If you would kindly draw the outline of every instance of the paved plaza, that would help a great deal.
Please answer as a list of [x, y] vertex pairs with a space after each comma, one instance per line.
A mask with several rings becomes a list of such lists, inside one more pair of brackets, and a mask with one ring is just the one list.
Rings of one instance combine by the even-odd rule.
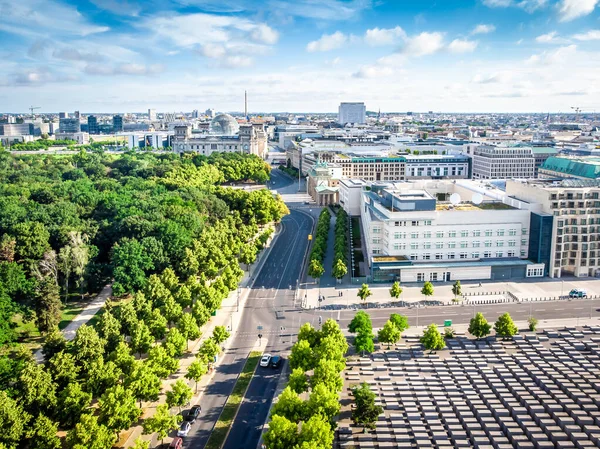
[[[335, 447], [348, 449], [405, 448], [487, 448], [502, 449], [517, 448], [534, 449], [591, 448], [600, 446], [600, 325], [580, 328], [575, 327], [518, 335], [508, 342], [491, 337], [479, 341], [461, 336], [447, 341], [448, 348], [433, 354], [424, 351], [416, 336], [403, 338], [402, 342], [388, 350], [383, 349], [368, 356], [351, 358], [344, 373], [345, 383], [342, 399], [342, 410]], [[376, 430], [366, 433], [350, 423], [350, 410], [352, 399], [349, 388], [364, 381], [368, 383], [384, 410], [376, 424]]]

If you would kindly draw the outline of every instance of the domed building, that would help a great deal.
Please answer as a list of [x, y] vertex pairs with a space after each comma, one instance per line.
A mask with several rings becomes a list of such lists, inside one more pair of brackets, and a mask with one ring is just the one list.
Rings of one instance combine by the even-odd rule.
[[210, 133], [215, 135], [228, 136], [233, 136], [238, 134], [240, 127], [238, 123], [231, 115], [227, 114], [219, 114], [213, 118], [210, 124]]

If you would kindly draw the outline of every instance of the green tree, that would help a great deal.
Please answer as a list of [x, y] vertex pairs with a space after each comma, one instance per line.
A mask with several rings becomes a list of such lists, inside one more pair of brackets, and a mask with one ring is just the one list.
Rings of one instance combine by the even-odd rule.
[[67, 349], [67, 342], [62, 332], [57, 328], [53, 328], [46, 336], [42, 348], [42, 352], [46, 360], [50, 360], [56, 353], [63, 351]]
[[154, 338], [159, 340], [165, 337], [168, 325], [167, 319], [164, 317], [159, 309], [154, 309], [147, 323], [151, 333], [154, 337]]
[[502, 338], [510, 338], [518, 333], [518, 329], [514, 323], [509, 313], [503, 313], [498, 319], [495, 323], [494, 327], [496, 334]]
[[192, 315], [196, 321], [199, 327], [203, 326], [210, 318], [210, 311], [205, 305], [205, 304], [200, 301], [196, 301], [192, 307]]
[[182, 419], [181, 415], [171, 415], [168, 404], [162, 404], [157, 406], [155, 414], [151, 417], [144, 420], [143, 425], [143, 434], [146, 435], [155, 433], [157, 434], [157, 438], [161, 440], [161, 447], [164, 443], [164, 438], [166, 438], [171, 430], [177, 429]]
[[363, 283], [357, 294], [357, 295], [362, 301], [366, 301], [366, 299], [372, 295], [372, 293], [369, 288], [368, 284]]
[[58, 425], [44, 415], [40, 415], [33, 421], [33, 426], [28, 435], [31, 440], [35, 441], [35, 447], [38, 449], [61, 449], [61, 441], [57, 435]]
[[334, 263], [332, 270], [332, 273], [335, 278], [339, 280], [343, 278], [347, 273], [347, 267], [345, 262], [341, 259], [337, 259]]
[[106, 341], [106, 350], [110, 352], [110, 351], [114, 350], [122, 339], [121, 330], [121, 323], [114, 316], [111, 312], [105, 309], [103, 313], [100, 315], [98, 325], [97, 327], [99, 335]]
[[322, 264], [319, 260], [313, 258], [310, 262], [308, 272], [309, 276], [313, 277], [315, 279], [320, 279], [321, 277], [324, 273], [324, 268]]
[[18, 260], [26, 259], [31, 260], [39, 260], [50, 248], [49, 242], [50, 234], [44, 225], [39, 222], [25, 222], [14, 225], [14, 233], [16, 240], [15, 252]]
[[478, 339], [487, 336], [490, 332], [491, 326], [480, 311], [471, 319], [468, 329], [469, 334], [470, 333]]
[[322, 415], [313, 415], [312, 417], [302, 424], [301, 430], [299, 436], [299, 444], [305, 444], [315, 445], [311, 447], [324, 448], [332, 448], [334, 436], [330, 423]]
[[166, 299], [164, 304], [160, 309], [162, 314], [167, 320], [168, 324], [177, 323], [182, 316], [183, 312], [182, 308], [175, 300], [171, 294]]
[[227, 340], [230, 336], [230, 334], [225, 327], [226, 326], [215, 326], [214, 331], [213, 329], [212, 339], [218, 344], [220, 344]]
[[60, 321], [62, 305], [60, 299], [58, 286], [52, 276], [46, 276], [39, 280], [35, 301], [36, 324], [40, 332], [44, 333], [52, 330], [58, 325]]
[[41, 410], [52, 410], [56, 403], [56, 385], [53, 381], [50, 373], [43, 369], [43, 366], [29, 361], [21, 372], [19, 378], [19, 382], [20, 398], [23, 404], [32, 411], [37, 412]]
[[403, 290], [400, 285], [398, 281], [394, 282], [389, 292], [391, 297], [397, 299], [399, 298]]
[[153, 372], [161, 379], [165, 379], [179, 369], [179, 361], [171, 356], [168, 353], [163, 346], [155, 346], [148, 352], [148, 363]]
[[135, 357], [131, 353], [131, 348], [122, 340], [116, 347], [109, 355], [109, 360], [113, 362], [125, 375], [129, 375], [132, 371], [134, 367], [135, 361]]
[[434, 288], [432, 283], [428, 281], [426, 282], [425, 282], [421, 290], [421, 294], [422, 294], [426, 297], [428, 297], [433, 296], [434, 292]]
[[317, 384], [312, 390], [308, 400], [306, 403], [306, 414], [305, 419], [308, 420], [312, 416], [320, 414], [324, 416], [329, 420], [330, 424], [334, 425], [336, 418], [340, 411], [340, 405], [338, 393], [329, 389], [324, 384]]
[[314, 356], [313, 351], [308, 341], [304, 340], [298, 340], [292, 347], [291, 352], [289, 358], [289, 364], [292, 369], [299, 368], [305, 372], [313, 369], [314, 365]]
[[432, 323], [425, 329], [423, 335], [420, 339], [420, 341], [426, 349], [431, 351], [444, 349], [446, 345], [445, 341], [438, 329], [436, 325]]
[[409, 327], [408, 320], [407, 316], [402, 315], [394, 313], [390, 315], [390, 320], [398, 329], [401, 333], [408, 329]]
[[154, 267], [151, 259], [140, 242], [136, 239], [131, 239], [124, 237], [114, 245], [112, 252], [111, 263], [113, 267], [114, 282], [113, 285], [113, 293], [118, 296], [144, 287], [146, 280], [146, 270], [150, 270]]
[[282, 416], [295, 423], [299, 423], [303, 418], [305, 414], [304, 405], [304, 401], [299, 397], [297, 393], [292, 390], [290, 386], [287, 386], [278, 397], [276, 402], [273, 405], [271, 411], [271, 416], [277, 415]]
[[16, 448], [21, 442], [31, 416], [23, 410], [22, 406], [15, 400], [8, 396], [8, 392], [0, 390], [0, 444], [4, 444], [8, 448]]
[[148, 326], [143, 321], [139, 321], [132, 331], [131, 336], [130, 344], [133, 351], [138, 353], [140, 356], [144, 353], [148, 352], [154, 343], [154, 339]]
[[458, 281], [455, 281], [452, 288], [452, 292], [455, 297], [455, 298], [462, 295], [462, 289], [461, 285], [460, 280], [456, 280]]
[[529, 317], [528, 320], [528, 326], [530, 331], [536, 331], [538, 325], [538, 321], [537, 319], [533, 317]]
[[68, 432], [66, 440], [68, 449], [111, 449], [113, 444], [117, 439], [116, 435], [105, 426], [98, 423], [98, 417], [91, 415], [82, 415], [80, 420], [75, 426], [75, 428]]
[[216, 356], [220, 354], [221, 350], [220, 346], [211, 338], [209, 338], [203, 342], [199, 349], [197, 354], [197, 358], [207, 364], [212, 364]]
[[188, 367], [188, 371], [185, 375], [186, 379], [193, 380], [195, 383], [195, 391], [197, 394], [197, 384], [201, 379], [203, 375], [207, 373], [208, 369], [207, 364], [200, 360], [196, 360]]
[[142, 440], [141, 437], [139, 437], [135, 440], [134, 444], [133, 449], [150, 449], [150, 441]]
[[308, 377], [304, 371], [300, 368], [296, 368], [292, 370], [292, 371], [289, 377], [288, 385], [292, 390], [298, 394], [308, 391]]
[[379, 342], [383, 343], [387, 343], [389, 350], [391, 344], [395, 344], [400, 340], [401, 336], [401, 332], [394, 324], [390, 319], [385, 323], [384, 327], [379, 330], [378, 334], [378, 338]]
[[123, 375], [122, 371], [117, 367], [115, 363], [110, 361], [106, 362], [102, 359], [100, 359], [92, 362], [89, 366], [87, 373], [86, 389], [96, 395], [98, 395], [117, 384], [121, 379]]
[[365, 428], [374, 429], [379, 415], [383, 412], [383, 408], [375, 404], [375, 394], [370, 389], [369, 385], [364, 381], [360, 386], [353, 388], [351, 393], [354, 398], [355, 406], [352, 412], [352, 419], [355, 425], [361, 425]]
[[141, 408], [137, 407], [135, 398], [132, 391], [126, 389], [121, 385], [117, 385], [105, 391], [98, 402], [99, 414], [99, 421], [110, 429], [118, 433], [121, 430], [129, 428], [133, 422], [138, 419], [142, 412]]
[[349, 325], [348, 329], [350, 333], [354, 333], [361, 332], [361, 330], [365, 330], [367, 332], [372, 332], [372, 324], [370, 316], [367, 312], [361, 310], [356, 313]]
[[57, 384], [58, 386], [63, 388], [78, 378], [80, 369], [76, 364], [75, 357], [70, 353], [63, 351], [54, 354], [48, 362], [48, 366], [47, 367], [53, 379]]
[[163, 344], [168, 354], [172, 357], [181, 357], [186, 349], [187, 343], [186, 339], [177, 328], [171, 328], [167, 334], [166, 340]]
[[316, 346], [320, 337], [320, 332], [313, 328], [310, 323], [304, 323], [300, 328], [298, 334], [298, 341], [302, 340], [306, 340], [309, 344], [312, 347]]
[[68, 428], [72, 428], [76, 423], [80, 421], [81, 415], [87, 413], [91, 413], [90, 407], [92, 399], [92, 394], [83, 390], [80, 383], [72, 382], [63, 390], [58, 394], [58, 406], [57, 408], [58, 416], [62, 425]]
[[132, 392], [134, 396], [139, 402], [140, 409], [142, 406], [142, 401], [157, 401], [159, 397], [162, 381], [148, 364], [140, 361], [135, 361], [131, 374], [126, 377], [124, 386]]
[[269, 429], [264, 435], [263, 440], [267, 449], [289, 449], [294, 447], [298, 440], [298, 435], [297, 424], [292, 422], [283, 416], [273, 415], [269, 425]]
[[181, 407], [187, 404], [192, 399], [193, 393], [191, 389], [183, 380], [179, 379], [174, 385], [173, 383], [171, 390], [166, 392], [166, 401], [169, 407], [171, 408], [175, 406], [179, 406], [179, 410], [181, 413]]
[[322, 384], [333, 391], [341, 392], [343, 388], [343, 380], [336, 366], [326, 359], [320, 359], [314, 369], [314, 373], [310, 380], [311, 385], [313, 389], [318, 384]]
[[103, 358], [104, 350], [104, 342], [93, 327], [83, 324], [78, 329], [72, 344], [72, 351], [75, 355], [78, 361], [85, 368], [89, 367], [92, 362], [97, 361]]
[[374, 335], [370, 332], [363, 332], [358, 333], [354, 340], [355, 351], [362, 353], [361, 354], [374, 352], [374, 344], [373, 339]]
[[181, 319], [178, 324], [178, 328], [180, 332], [186, 340], [186, 350], [189, 350], [189, 340], [197, 340], [201, 335], [201, 333], [198, 325], [192, 314], [188, 313], [184, 313]]

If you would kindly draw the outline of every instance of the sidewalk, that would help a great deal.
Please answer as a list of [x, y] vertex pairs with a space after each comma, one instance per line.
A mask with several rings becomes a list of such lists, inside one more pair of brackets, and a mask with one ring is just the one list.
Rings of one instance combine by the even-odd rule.
[[[202, 335], [200, 339], [190, 343], [190, 350], [180, 359], [180, 366], [177, 372], [162, 382], [162, 392], [157, 402], [143, 403], [143, 412], [140, 419], [144, 419], [153, 415], [158, 405], [165, 403], [166, 399], [166, 391], [170, 391], [170, 386], [179, 380], [183, 380], [194, 390], [195, 382], [184, 379], [188, 368], [195, 360], [195, 355], [204, 341], [211, 337], [213, 331], [216, 326], [224, 326], [230, 329], [231, 335], [224, 345], [223, 350], [226, 351], [233, 340], [233, 336], [237, 330], [256, 272], [260, 271], [266, 260], [275, 240], [280, 232], [278, 228], [265, 245], [265, 249], [259, 254], [255, 263], [251, 265], [249, 271], [244, 273], [244, 277], [240, 283], [239, 306], [238, 311], [238, 291], [232, 291], [228, 297], [223, 301], [221, 307], [215, 316], [210, 319], [201, 329]], [[146, 441], [151, 441], [151, 447], [155, 447], [158, 442], [154, 435], [142, 435], [142, 426], [138, 424], [123, 432], [117, 446], [126, 448], [134, 446], [135, 440], [139, 437]], [[204, 376], [198, 384], [198, 392], [194, 394], [190, 401], [192, 405], [200, 403], [203, 394], [217, 372], [216, 367], [220, 362], [220, 358], [211, 372]]]
[[[91, 320], [103, 307], [112, 294], [112, 285], [110, 284], [105, 286], [97, 296], [72, 320], [62, 332], [66, 340], [69, 341], [74, 339], [77, 331], [81, 326]], [[34, 352], [34, 358], [38, 363], [42, 363], [44, 359], [41, 347]]]

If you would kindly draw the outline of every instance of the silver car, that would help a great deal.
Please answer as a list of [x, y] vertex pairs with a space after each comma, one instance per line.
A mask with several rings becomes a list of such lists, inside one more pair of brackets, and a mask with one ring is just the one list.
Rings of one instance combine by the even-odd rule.
[[183, 421], [181, 424], [180, 428], [178, 429], [177, 436], [180, 437], [186, 437], [188, 434], [191, 428], [191, 423], [187, 421]]
[[269, 367], [271, 356], [270, 354], [264, 354], [260, 361], [260, 366], [263, 367]]

